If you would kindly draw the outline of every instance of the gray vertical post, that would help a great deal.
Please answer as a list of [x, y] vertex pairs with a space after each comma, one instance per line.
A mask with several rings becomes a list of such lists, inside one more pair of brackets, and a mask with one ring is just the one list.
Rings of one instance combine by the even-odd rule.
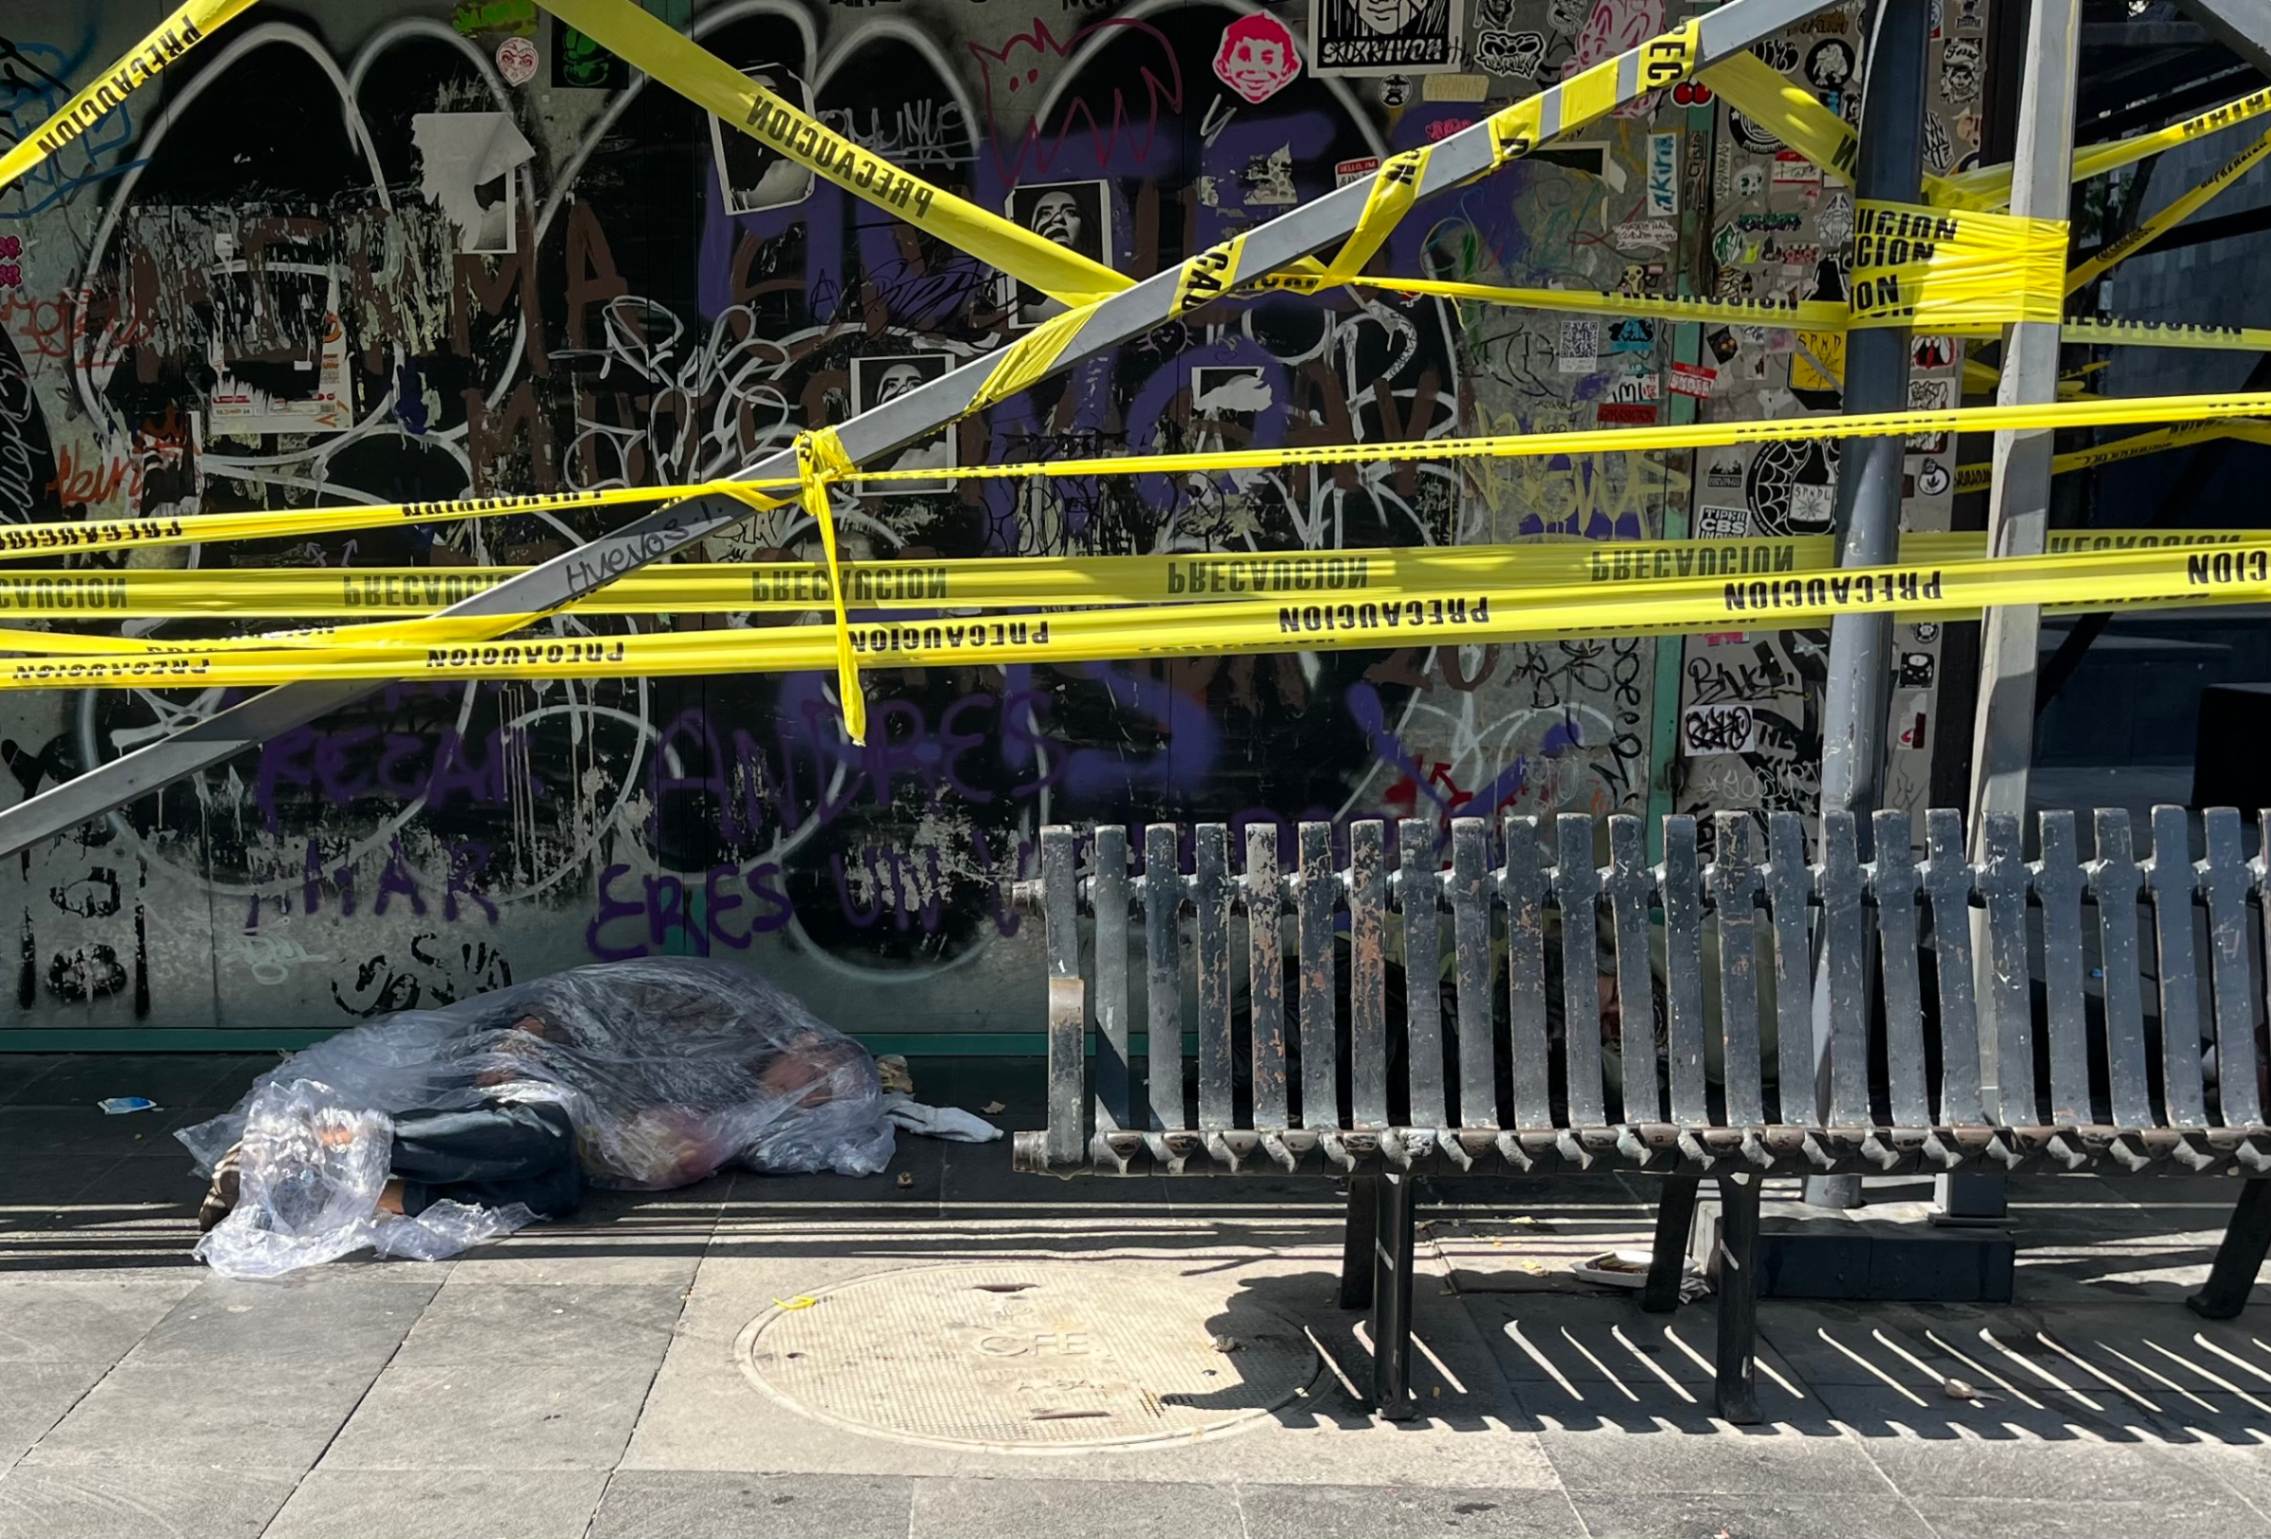
[[[1973, 860], [1981, 860], [1989, 817], [2025, 818], [2032, 751], [2040, 610], [2032, 605], [1989, 609], [1983, 621], [1966, 830]], [[2016, 216], [2063, 220], [2069, 212], [2080, 0], [2036, 0], [2030, 9], [2010, 210]], [[2039, 555], [2045, 549], [2052, 476], [2053, 437], [2051, 432], [1999, 432], [1994, 436], [1987, 536], [1989, 554], [1997, 557]], [[1997, 399], [1999, 404], [2047, 403], [2055, 400], [2061, 332], [2056, 322], [2015, 323], [2008, 328]], [[1971, 1172], [1938, 1177], [1936, 1197], [1943, 1216], [1958, 1220], [1993, 1220], [2004, 1214], [2002, 1177], [1997, 1173]], [[1995, 1045], [2003, 1039], [1996, 992], [1986, 985], [1993, 952], [1975, 943], [1984, 1098], [1991, 1107], [2000, 1101]], [[1974, 917], [1975, 932], [1984, 922], [1984, 911]]]
[[[1868, 51], [1855, 180], [1855, 200], [1921, 201], [1929, 0], [1879, 0]], [[1879, 797], [1887, 700], [1890, 616], [1853, 614], [1833, 618], [1825, 700], [1821, 813], [1851, 812], [1858, 828], [1867, 831]], [[1886, 565], [1897, 558], [1904, 446], [1901, 438], [1849, 439], [1841, 453], [1834, 516], [1843, 567]], [[1906, 409], [1910, 354], [1909, 332], [1902, 328], [1870, 328], [1848, 334], [1842, 404], [1848, 414]], [[1817, 983], [1812, 1020], [1817, 1106], [1828, 1087], [1830, 1024], [1826, 953], [1816, 958]], [[1804, 1200], [1825, 1207], [1856, 1208], [1862, 1201], [1859, 1176], [1807, 1178]]]

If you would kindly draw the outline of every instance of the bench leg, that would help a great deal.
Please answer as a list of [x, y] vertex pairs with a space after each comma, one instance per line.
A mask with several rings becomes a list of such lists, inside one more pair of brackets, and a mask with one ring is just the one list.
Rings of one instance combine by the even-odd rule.
[[1375, 1175], [1352, 1176], [1349, 1183], [1339, 1301], [1342, 1309], [1368, 1308], [1373, 1303], [1374, 1247], [1378, 1232], [1379, 1190], [1383, 1178]]
[[2188, 1308], [2209, 1319], [2228, 1319], [2240, 1314], [2271, 1246], [2271, 1179], [2246, 1180], [2204, 1289], [2187, 1299]]
[[1640, 1300], [1644, 1312], [1667, 1313], [1677, 1309], [1685, 1270], [1687, 1246], [1698, 1197], [1700, 1177], [1672, 1176], [1664, 1180], [1656, 1224], [1650, 1271]]
[[1760, 1219], [1760, 1179], [1755, 1175], [1721, 1177], [1722, 1214], [1719, 1262], [1716, 1384], [1715, 1391], [1718, 1414], [1729, 1422], [1746, 1426], [1761, 1420], [1755, 1393], [1755, 1360], [1757, 1296], [1756, 1253]]
[[1374, 1248], [1371, 1327], [1374, 1353], [1374, 1403], [1379, 1415], [1388, 1420], [1408, 1419], [1416, 1412], [1409, 1391], [1411, 1349], [1415, 1218], [1412, 1178], [1401, 1173], [1378, 1176], [1377, 1234]]

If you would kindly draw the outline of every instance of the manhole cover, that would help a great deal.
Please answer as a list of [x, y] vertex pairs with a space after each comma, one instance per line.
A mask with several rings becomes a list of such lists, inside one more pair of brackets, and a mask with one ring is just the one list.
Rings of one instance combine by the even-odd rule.
[[1035, 1452], [1202, 1437], [1260, 1417], [1294, 1397], [1319, 1371], [1315, 1349], [1297, 1324], [1239, 1291], [1152, 1272], [1116, 1272], [1082, 1265], [986, 1263], [890, 1272], [821, 1292], [810, 1307], [769, 1309], [743, 1329], [736, 1350], [744, 1369], [762, 1390], [805, 1414], [860, 1430], [918, 1442]]

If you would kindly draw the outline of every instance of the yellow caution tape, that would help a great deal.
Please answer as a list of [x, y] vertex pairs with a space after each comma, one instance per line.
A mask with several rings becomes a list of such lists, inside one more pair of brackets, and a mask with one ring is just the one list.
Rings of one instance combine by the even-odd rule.
[[[1390, 460], [1439, 462], [1586, 453], [1639, 453], [1773, 441], [1980, 431], [2206, 422], [2210, 419], [2271, 415], [2271, 393], [2070, 401], [2047, 405], [1993, 406], [1751, 422], [1678, 424], [1565, 432], [1170, 454], [1131, 455], [963, 467], [954, 473], [961, 479], [984, 479], [1230, 471]], [[730, 495], [768, 508], [783, 505], [773, 490], [800, 489], [800, 482], [716, 480], [689, 484], [434, 502], [211, 514], [157, 519], [64, 521], [0, 526], [0, 561], [128, 548], [173, 546], [330, 533], [375, 527], [680, 500], [701, 495]], [[860, 479], [884, 482], [937, 478], [936, 470], [857, 470]]]
[[1389, 157], [1375, 173], [1359, 223], [1325, 270], [1321, 280], [1327, 284], [1345, 281], [1365, 268], [1414, 201], [1432, 152], [1426, 146]]
[[[2271, 424], [2236, 421], [2209, 421], [2193, 423], [2182, 423], [2129, 436], [2115, 441], [2056, 454], [2053, 460], [2053, 475], [2065, 474], [2176, 449], [2188, 448], [2217, 438], [2234, 437], [2262, 441], [2271, 430]], [[1991, 465], [1985, 462], [1957, 467], [1953, 486], [1958, 495], [1989, 490], [1992, 483]]]
[[[1617, 315], [1670, 321], [1781, 327], [1833, 333], [1851, 328], [1851, 308], [1837, 302], [1626, 295], [1591, 290], [1490, 285], [1465, 281], [1381, 276], [1330, 280], [1359, 287], [1522, 309], [1564, 313]], [[2070, 317], [2063, 322], [2063, 340], [2077, 344], [2271, 352], [2271, 329]], [[1259, 287], [1310, 294], [1328, 283], [1320, 273], [1282, 273], [1260, 280]], [[1956, 335], [1992, 336], [2018, 314], [2006, 305], [2002, 321], [1944, 324], [1936, 328]]]
[[1856, 202], [1852, 249], [1852, 327], [1945, 327], [1952, 330], [1990, 328], [2012, 321], [2062, 321], [2068, 229], [2066, 222], [1862, 199]]
[[[1851, 185], [1858, 159], [1859, 139], [1853, 127], [1823, 105], [1810, 90], [1788, 79], [1747, 49], [1703, 71], [1701, 79], [1734, 108], [1827, 174]], [[1950, 180], [1926, 173], [1921, 181], [1925, 197], [1936, 206], [1993, 207], [1995, 200], [1960, 191]], [[2007, 202], [2008, 172], [2004, 183]]]
[[[1835, 542], [1823, 535], [1725, 540], [1597, 541], [1565, 538], [1518, 544], [1313, 551], [1194, 552], [1144, 556], [998, 557], [844, 562], [840, 571], [842, 598], [852, 611], [963, 610], [1237, 601], [1263, 597], [1389, 593], [1477, 584], [1497, 589], [1825, 569], [1835, 564]], [[424, 616], [484, 593], [526, 568], [290, 568], [218, 570], [0, 571], [0, 619], [15, 622], [276, 617], [355, 619], [377, 615]], [[799, 614], [829, 609], [838, 593], [824, 562], [667, 564], [631, 572], [559, 611], [576, 615]], [[2216, 530], [2052, 531], [2048, 553], [2228, 545], [2258, 537], [2247, 531]], [[1902, 561], [1959, 562], [1986, 556], [1985, 537], [1977, 532], [1911, 532], [1900, 539]], [[63, 633], [0, 630], [0, 649], [37, 649]], [[305, 629], [303, 636], [360, 638], [392, 627]], [[71, 641], [143, 645], [148, 638], [74, 637]], [[241, 638], [271, 646], [276, 638]]]
[[165, 19], [102, 77], [76, 95], [55, 114], [23, 137], [0, 158], [0, 190], [4, 188], [84, 134], [134, 92], [167, 69], [210, 34], [249, 8], [256, 0], [190, 0]]
[[2266, 133], [2207, 178], [2138, 224], [2136, 228], [2105, 245], [2096, 255], [2075, 267], [2065, 278], [2065, 292], [2071, 295], [2102, 276], [2111, 268], [2154, 242], [2198, 210], [2271, 152], [2271, 133]]
[[[2271, 88], [2263, 88], [2161, 129], [2075, 151], [2071, 177], [2077, 184], [2142, 160], [2195, 139], [2251, 120], [2271, 111]], [[1975, 168], [1946, 179], [1949, 196], [1959, 206], [1996, 207], [2009, 202], [2014, 168], [2008, 163]]]
[[1067, 303], [1077, 304], [1127, 289], [1134, 280], [903, 170], [845, 138], [627, 0], [540, 0], [544, 7], [644, 73], [775, 152], [985, 263]]
[[[1224, 450], [1201, 453], [1098, 456], [1045, 462], [968, 466], [954, 472], [961, 480], [1236, 471], [1358, 463], [1447, 462], [1591, 453], [1638, 453], [1780, 441], [1906, 436], [1937, 432], [2018, 431], [2204, 421], [2211, 418], [2271, 415], [2271, 391], [1968, 407], [1721, 423], [1698, 423], [1332, 445]], [[865, 481], [936, 479], [936, 470], [862, 471]]]
[[829, 488], [855, 470], [833, 426], [801, 433], [796, 440], [803, 506], [821, 536], [832, 611], [840, 701], [848, 737], [854, 744], [864, 744], [866, 712], [856, 659], [849, 636], [849, 625]]
[[718, 480], [677, 486], [612, 488], [588, 491], [500, 496], [457, 500], [216, 513], [156, 518], [70, 520], [0, 525], [0, 562], [64, 554], [267, 538], [304, 537], [382, 527], [542, 513], [558, 513], [683, 499], [706, 494], [723, 494], [778, 507], [783, 499], [763, 495], [773, 489], [795, 490], [796, 482]]
[[1693, 18], [1674, 30], [1645, 42], [1492, 114], [1487, 121], [1492, 142], [1494, 169], [1532, 152], [1546, 137], [1543, 126], [1550, 113], [1556, 123], [1556, 134], [1570, 132], [1612, 111], [1619, 101], [1618, 82], [1628, 61], [1632, 62], [1639, 83], [1645, 91], [1667, 90], [1693, 77], [1700, 58], [1699, 21]]
[[[1381, 598], [1349, 596], [1092, 610], [1050, 615], [864, 622], [850, 627], [853, 647], [868, 668], [1025, 664], [1543, 640], [1579, 635], [1672, 634], [1699, 629], [1818, 627], [1840, 613], [1898, 613], [1911, 620], [1952, 619], [2015, 603], [2085, 609], [2160, 602], [2271, 603], [2271, 541], [2257, 539], [2208, 550], [2169, 549], [1874, 567], [1798, 574], [1656, 581], [1507, 592], [1479, 586]], [[189, 648], [173, 653], [92, 658], [36, 657], [0, 663], [0, 688], [254, 686], [310, 679], [444, 679], [654, 676], [824, 669], [833, 661], [834, 639], [808, 626], [598, 638], [538, 638], [431, 647], [388, 645], [255, 653]]]

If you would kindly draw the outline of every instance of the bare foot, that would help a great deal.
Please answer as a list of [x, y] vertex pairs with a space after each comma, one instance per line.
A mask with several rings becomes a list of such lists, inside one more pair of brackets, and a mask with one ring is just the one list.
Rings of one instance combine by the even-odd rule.
[[404, 1199], [404, 1186], [400, 1179], [390, 1178], [382, 1189], [378, 1202], [378, 1210], [396, 1216], [405, 1216]]

